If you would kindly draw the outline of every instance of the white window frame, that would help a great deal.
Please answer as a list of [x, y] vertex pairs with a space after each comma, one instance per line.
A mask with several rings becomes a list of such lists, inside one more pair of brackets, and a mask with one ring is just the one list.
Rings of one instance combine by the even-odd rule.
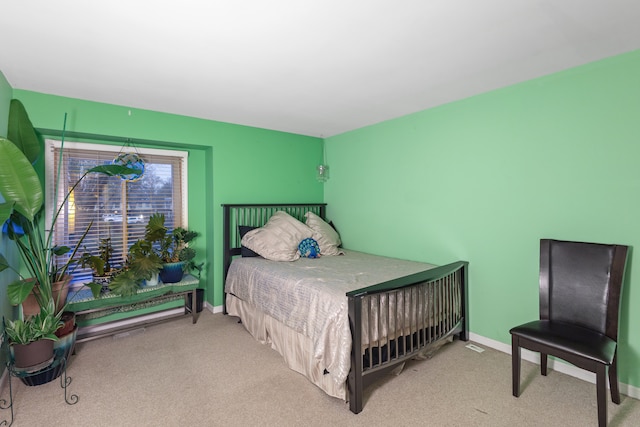
[[[45, 208], [45, 228], [48, 233], [53, 216], [58, 206], [55, 206], [55, 201], [52, 196], [56, 182], [54, 159], [54, 149], [79, 149], [91, 151], [114, 152], [114, 158], [120, 153], [129, 150], [120, 145], [116, 145], [100, 143], [92, 143], [64, 141], [50, 137], [45, 138]], [[188, 151], [161, 149], [155, 149], [134, 147], [130, 150], [142, 155], [147, 154], [152, 155], [178, 157], [182, 158], [183, 166], [181, 169], [181, 180], [182, 184], [181, 193], [181, 226], [188, 229]]]

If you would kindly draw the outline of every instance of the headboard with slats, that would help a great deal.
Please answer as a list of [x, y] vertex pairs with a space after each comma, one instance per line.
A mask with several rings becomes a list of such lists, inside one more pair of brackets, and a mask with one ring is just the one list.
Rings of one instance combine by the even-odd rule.
[[[240, 255], [241, 245], [241, 240], [238, 227], [243, 225], [259, 227], [264, 225], [273, 214], [278, 211], [284, 211], [300, 221], [305, 222], [305, 214], [310, 211], [314, 213], [322, 218], [326, 218], [326, 203], [320, 203], [298, 204], [294, 203], [292, 204], [223, 204], [223, 287], [226, 280], [226, 276], [232, 260], [234, 256]], [[226, 315], [226, 298], [223, 291], [223, 300], [224, 312]]]

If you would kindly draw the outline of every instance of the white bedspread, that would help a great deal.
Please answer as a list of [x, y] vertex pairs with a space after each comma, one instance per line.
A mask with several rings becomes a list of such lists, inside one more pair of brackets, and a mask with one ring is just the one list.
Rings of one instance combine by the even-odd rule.
[[324, 361], [325, 368], [336, 382], [345, 383], [350, 367], [351, 337], [348, 317], [347, 292], [436, 267], [429, 264], [377, 256], [345, 249], [345, 255], [327, 256], [316, 259], [302, 258], [294, 262], [282, 262], [270, 261], [259, 257], [237, 258], [231, 263], [226, 282], [226, 291], [259, 308], [277, 320], [309, 338], [314, 344], [314, 357]]

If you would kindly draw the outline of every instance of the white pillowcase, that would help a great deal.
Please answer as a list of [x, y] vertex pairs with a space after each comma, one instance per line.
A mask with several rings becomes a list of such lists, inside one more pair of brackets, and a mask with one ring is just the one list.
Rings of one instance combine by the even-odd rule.
[[318, 243], [320, 247], [320, 255], [340, 255], [345, 253], [339, 247], [341, 243], [339, 235], [334, 228], [320, 217], [312, 212], [308, 212], [305, 214], [306, 220], [306, 225], [315, 232], [314, 238]]
[[264, 258], [276, 261], [296, 261], [300, 256], [298, 249], [299, 243], [306, 238], [310, 238], [314, 236], [314, 231], [309, 227], [283, 211], [278, 211], [271, 217], [263, 227], [252, 230], [246, 233], [242, 239], [241, 244], [257, 253]]

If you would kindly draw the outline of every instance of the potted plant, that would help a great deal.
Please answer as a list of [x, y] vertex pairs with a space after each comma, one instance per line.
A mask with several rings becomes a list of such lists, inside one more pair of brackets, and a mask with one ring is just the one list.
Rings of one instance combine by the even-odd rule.
[[[8, 333], [10, 338], [22, 340], [31, 339], [38, 341], [42, 339], [51, 340], [55, 330], [49, 331], [48, 326], [58, 328], [66, 302], [64, 283], [70, 280], [68, 273], [78, 248], [87, 234], [92, 224], [82, 233], [78, 246], [74, 249], [64, 246], [54, 246], [52, 240], [57, 220], [63, 207], [72, 193], [83, 178], [90, 173], [100, 173], [111, 176], [135, 173], [140, 171], [119, 165], [102, 165], [87, 170], [66, 194], [61, 204], [53, 213], [51, 223], [43, 227], [44, 195], [42, 185], [32, 163], [38, 157], [40, 148], [39, 141], [21, 104], [12, 99], [9, 121], [9, 135], [14, 135], [17, 143], [5, 138], [0, 138], [0, 192], [5, 202], [0, 204], [0, 223], [9, 239], [15, 243], [26, 274], [24, 276], [19, 269], [10, 265], [4, 256], [0, 253], [0, 271], [11, 269], [17, 273], [18, 279], [8, 285], [7, 291], [10, 302], [14, 305], [22, 304], [31, 294], [37, 304], [36, 311], [8, 324]], [[59, 265], [56, 257], [69, 254], [67, 261]], [[58, 293], [53, 292], [57, 282], [62, 282], [64, 288]], [[14, 116], [14, 111], [20, 113]]]
[[158, 213], [151, 215], [146, 226], [145, 235], [145, 240], [151, 243], [154, 250], [164, 264], [160, 272], [160, 278], [165, 283], [174, 283], [182, 280], [183, 274], [192, 270], [201, 270], [203, 264], [196, 264], [194, 260], [196, 253], [195, 249], [189, 247], [189, 243], [198, 237], [199, 233], [185, 229], [181, 227], [176, 227], [170, 232], [165, 225], [165, 218], [164, 214]]
[[113, 277], [118, 273], [118, 269], [114, 268], [111, 258], [113, 254], [113, 248], [110, 237], [100, 239], [98, 248], [99, 255], [94, 255], [85, 248], [85, 251], [76, 262], [83, 268], [91, 267], [92, 273], [92, 282], [87, 284], [92, 290], [93, 295], [97, 298], [100, 294], [109, 291], [108, 286]]
[[162, 261], [153, 249], [151, 242], [144, 239], [139, 239], [129, 249], [127, 260], [124, 267], [112, 280], [109, 285], [110, 290], [118, 295], [125, 296], [135, 295], [143, 283], [150, 281], [154, 278], [157, 285], [158, 275], [162, 266]]
[[80, 265], [84, 268], [89, 267], [91, 268], [94, 276], [101, 277], [107, 273], [111, 272], [111, 257], [113, 253], [113, 248], [111, 242], [111, 238], [101, 238], [98, 247], [99, 255], [94, 255], [85, 248], [85, 251], [82, 255], [79, 260]]
[[15, 367], [28, 372], [36, 371], [50, 362], [53, 356], [53, 343], [59, 339], [54, 333], [58, 330], [62, 323], [60, 319], [62, 312], [57, 312], [53, 300], [50, 300], [46, 306], [42, 307], [38, 313], [25, 319], [7, 320], [4, 328], [10, 344], [11, 344]]
[[143, 239], [138, 239], [129, 249], [127, 260], [127, 265], [134, 275], [139, 278], [142, 279], [147, 286], [154, 286], [158, 284], [159, 274], [163, 265], [162, 261], [158, 254], [154, 251], [151, 243]]
[[35, 315], [23, 319], [9, 320], [4, 324], [6, 336], [10, 346], [11, 359], [15, 370], [21, 372], [20, 379], [26, 386], [34, 386], [46, 383], [60, 376], [64, 368], [65, 364], [58, 364], [54, 369], [43, 369], [50, 365], [54, 357], [63, 357], [68, 360], [73, 351], [75, 343], [77, 328], [74, 321], [70, 331], [65, 331], [65, 316], [70, 314], [75, 318], [75, 313], [61, 312], [54, 314], [56, 310], [52, 300], [49, 305], [41, 310]]

